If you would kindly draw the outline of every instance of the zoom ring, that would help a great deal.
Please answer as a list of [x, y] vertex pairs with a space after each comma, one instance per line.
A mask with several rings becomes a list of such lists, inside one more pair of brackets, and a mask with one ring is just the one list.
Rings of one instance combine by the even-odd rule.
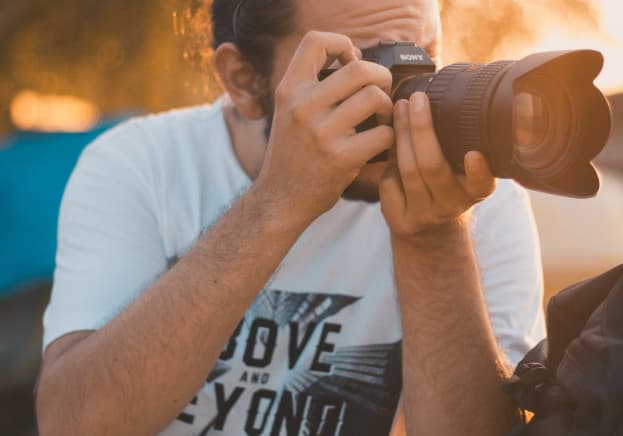
[[[458, 128], [457, 124], [460, 113], [460, 106], [456, 106], [456, 112], [448, 109], [448, 99], [454, 91], [456, 78], [464, 75], [467, 70], [480, 68], [481, 64], [465, 63], [456, 63], [445, 67], [433, 78], [426, 92], [429, 98], [433, 120], [438, 138], [445, 156], [452, 168], [456, 171], [463, 171], [463, 158], [464, 154], [461, 148], [462, 144], [459, 138], [457, 138]], [[452, 113], [455, 112], [456, 116]]]
[[426, 91], [426, 93], [429, 99], [433, 118], [435, 125], [441, 125], [440, 115], [441, 103], [445, 94], [449, 88], [456, 75], [473, 65], [469, 63], [455, 63], [444, 68], [434, 77]]
[[514, 62], [509, 61], [501, 61], [490, 64], [484, 65], [471, 79], [466, 89], [459, 118], [459, 128], [461, 144], [464, 154], [471, 150], [479, 150], [487, 146], [486, 139], [482, 136], [487, 134], [484, 128], [483, 121], [484, 117], [482, 112], [487, 106], [483, 100], [487, 94], [487, 91], [496, 76], [509, 65]]

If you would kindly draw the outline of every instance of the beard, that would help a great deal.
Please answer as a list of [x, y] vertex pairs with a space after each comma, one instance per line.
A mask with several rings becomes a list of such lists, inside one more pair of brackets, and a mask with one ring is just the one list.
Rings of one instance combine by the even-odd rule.
[[[379, 188], [380, 177], [373, 177], [360, 174], [344, 191], [341, 196], [345, 200], [366, 202], [367, 203], [376, 203], [380, 201]], [[267, 92], [261, 96], [259, 100], [262, 108], [267, 115], [264, 129], [264, 133], [267, 144], [270, 137], [274, 116], [274, 98], [272, 92]], [[366, 167], [375, 166], [380, 164], [367, 165], [362, 169], [362, 173], [366, 173]]]

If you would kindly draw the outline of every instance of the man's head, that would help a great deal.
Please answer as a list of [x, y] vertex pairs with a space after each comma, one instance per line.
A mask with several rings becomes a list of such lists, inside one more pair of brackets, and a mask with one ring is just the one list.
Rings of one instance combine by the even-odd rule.
[[[266, 118], [268, 135], [272, 117], [274, 92], [285, 72], [300, 41], [308, 31], [315, 30], [345, 34], [361, 49], [375, 46], [382, 40], [413, 41], [427, 50], [434, 59], [438, 54], [440, 35], [440, 26], [437, 0], [380, 0], [372, 2], [360, 0], [213, 0], [211, 13], [213, 34], [214, 62], [217, 71], [239, 114], [246, 119]], [[366, 166], [344, 196], [348, 198], [369, 201], [378, 201], [378, 184], [387, 164], [378, 163]]]

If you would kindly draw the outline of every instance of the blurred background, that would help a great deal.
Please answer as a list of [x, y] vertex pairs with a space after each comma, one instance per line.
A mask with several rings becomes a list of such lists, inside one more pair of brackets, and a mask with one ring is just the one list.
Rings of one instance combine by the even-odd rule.
[[[57, 0], [0, 0], [0, 433], [10, 435], [35, 435], [32, 391], [40, 361], [41, 315], [48, 299], [54, 261], [56, 218], [64, 185], [83, 147], [100, 133], [129, 116], [211, 101], [221, 92], [209, 69], [209, 59], [185, 50], [198, 42], [189, 36], [194, 28], [188, 20], [185, 0], [134, 1]], [[444, 33], [443, 63], [519, 58], [535, 51], [571, 48], [597, 48], [605, 54], [606, 65], [597, 83], [611, 101], [615, 119], [611, 139], [597, 161], [604, 183], [598, 196], [589, 200], [573, 200], [536, 193], [531, 193], [541, 239], [547, 297], [569, 284], [623, 262], [623, 24], [623, 5], [617, 0], [446, 0], [441, 4]]]

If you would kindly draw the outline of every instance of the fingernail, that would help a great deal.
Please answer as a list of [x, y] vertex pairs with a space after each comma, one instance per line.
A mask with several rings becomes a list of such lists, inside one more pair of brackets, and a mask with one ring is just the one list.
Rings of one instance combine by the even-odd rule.
[[407, 118], [408, 116], [408, 103], [406, 100], [402, 99], [397, 102], [395, 107], [396, 109], [396, 114], [398, 119], [403, 120]]
[[425, 94], [421, 92], [416, 92], [411, 95], [410, 100], [412, 106], [416, 111], [420, 111], [424, 109], [427, 103], [427, 98]]
[[471, 151], [466, 154], [465, 160], [468, 161], [472, 171], [479, 172], [484, 171], [487, 167], [486, 159], [484, 157], [480, 152]]

